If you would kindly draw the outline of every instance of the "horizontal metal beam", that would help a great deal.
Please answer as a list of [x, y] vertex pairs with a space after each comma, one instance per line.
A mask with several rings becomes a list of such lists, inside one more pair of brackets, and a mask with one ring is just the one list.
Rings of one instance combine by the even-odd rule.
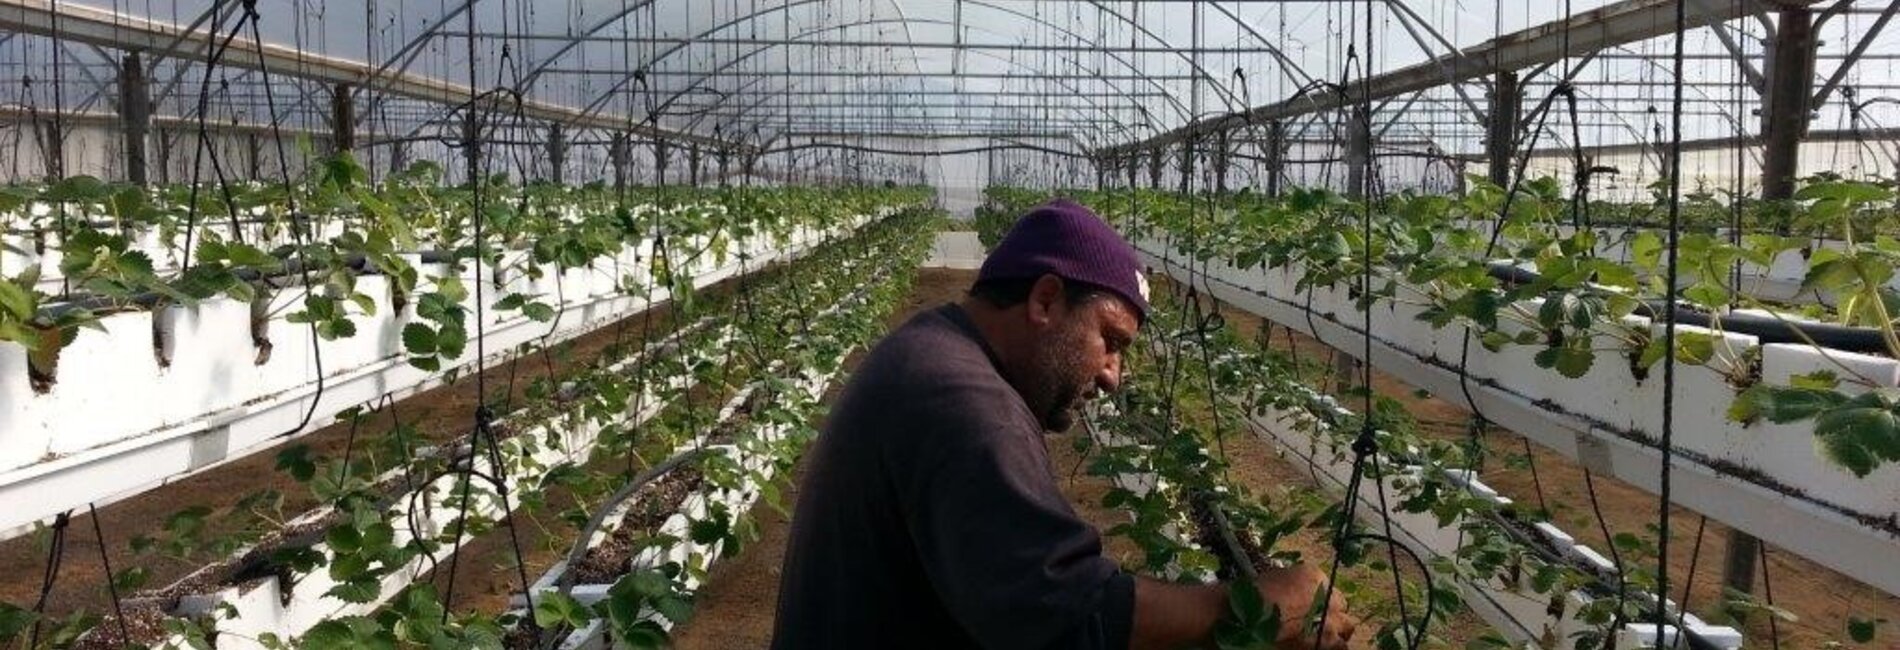
[[[1802, 138], [1801, 143], [1822, 143], [1876, 141], [1900, 141], [1900, 127], [1855, 130], [1825, 130], [1811, 131]], [[1720, 150], [1736, 148], [1762, 146], [1757, 136], [1725, 137], [1682, 141], [1684, 152]], [[1580, 148], [1586, 155], [1624, 155], [1656, 152], [1666, 147], [1668, 143], [1619, 143], [1604, 145], [1587, 145]], [[1568, 147], [1548, 147], [1530, 152], [1530, 157], [1567, 157], [1573, 154], [1573, 149]]]
[[[790, 97], [819, 96], [824, 97], [887, 97], [901, 99], [916, 97], [936, 97], [943, 96], [966, 97], [1017, 97], [1040, 98], [1063, 97], [1086, 98], [1155, 98], [1171, 96], [1167, 93], [1150, 92], [1071, 92], [1058, 88], [1042, 90], [1028, 89], [1021, 91], [987, 90], [909, 90], [899, 89], [846, 88], [833, 90], [799, 90], [747, 92], [738, 94], [753, 96]], [[726, 96], [734, 93], [703, 86], [681, 94], [685, 96], [706, 95]]]
[[952, 139], [1044, 139], [1067, 140], [1071, 134], [1058, 132], [1010, 131], [971, 131], [930, 133], [897, 131], [817, 131], [791, 131], [781, 134], [787, 137], [893, 139], [943, 140]]
[[[947, 70], [896, 71], [892, 70], [864, 71], [801, 71], [732, 69], [721, 71], [685, 71], [663, 70], [646, 71], [645, 76], [650, 79], [671, 78], [689, 78], [693, 79], [727, 77], [748, 79], [762, 77], [866, 79], [943, 78], [1038, 81], [1049, 80], [1080, 81], [1092, 80], [1103, 81], [1189, 81], [1200, 77], [1183, 74], [1023, 74], [962, 72]], [[628, 75], [626, 70], [600, 69], [550, 68], [543, 74], [563, 74], [622, 77]]]
[[[25, 33], [128, 51], [154, 51], [176, 44], [174, 59], [204, 60], [223, 38], [202, 30], [188, 31], [171, 24], [67, 2], [59, 5], [56, 12], [47, 0], [0, 0], [0, 30]], [[377, 74], [371, 64], [322, 55], [273, 44], [260, 44], [245, 38], [232, 38], [219, 61], [222, 66], [264, 70], [287, 77], [374, 90], [391, 95], [449, 105], [463, 105], [479, 92], [466, 86], [427, 76], [408, 73]], [[541, 101], [523, 100], [520, 109], [525, 118], [563, 123], [573, 127], [606, 129], [714, 146], [735, 146], [710, 137], [670, 131], [634, 123], [630, 118], [589, 114], [575, 108]], [[489, 109], [513, 111], [514, 106], [497, 99], [489, 102]]]
[[[1105, 153], [1117, 153], [1158, 147], [1254, 123], [1343, 108], [1361, 101], [1375, 101], [1476, 79], [1504, 70], [1517, 70], [1611, 47], [1674, 33], [1676, 4], [1693, 0], [1622, 0], [1572, 17], [1505, 35], [1455, 53], [1380, 74], [1337, 90], [1323, 90], [1234, 114], [1200, 120], [1148, 139], [1109, 148]], [[1744, 0], [1737, 2], [1698, 3], [1687, 17], [1687, 27], [1694, 28], [1750, 15], [1767, 7], [1763, 0]]]
[[690, 46], [788, 46], [809, 47], [914, 49], [923, 50], [980, 50], [1091, 53], [1107, 52], [1137, 54], [1270, 54], [1277, 50], [1260, 46], [1205, 47], [1137, 46], [1049, 44], [1026, 43], [897, 41], [877, 40], [842, 40], [715, 38], [690, 39], [657, 37], [627, 37], [603, 35], [517, 34], [502, 32], [473, 32], [451, 31], [440, 33], [442, 37], [457, 39], [469, 37], [515, 41], [591, 42], [625, 44], [644, 44]]
[[[1111, 104], [1094, 106], [1084, 103], [1052, 103], [1046, 102], [1017, 104], [997, 102], [976, 103], [940, 102], [923, 103], [913, 102], [794, 102], [767, 102], [760, 105], [760, 109], [771, 108], [792, 110], [846, 108], [881, 114], [908, 109], [958, 109], [1031, 110], [1058, 109], [1065, 110], [1084, 109], [1092, 111], [1136, 111], [1142, 108], [1132, 103]], [[715, 103], [675, 103], [668, 112], [672, 114], [697, 112], [706, 109], [734, 108], [731, 104]], [[734, 110], [733, 114], [742, 114]]]
[[[205, 121], [204, 128], [207, 132], [223, 134], [244, 134], [271, 135], [275, 132], [288, 136], [296, 135], [330, 137], [330, 130], [263, 123], [213, 118]], [[64, 126], [86, 126], [117, 127], [122, 125], [122, 120], [118, 113], [90, 111], [69, 111], [37, 110], [39, 120], [51, 120], [56, 114]], [[182, 131], [197, 132], [199, 125], [197, 118], [172, 115], [151, 115], [151, 127]], [[0, 125], [31, 123], [35, 116], [26, 109], [15, 106], [0, 107]], [[358, 131], [359, 136], [369, 135], [368, 131]]]

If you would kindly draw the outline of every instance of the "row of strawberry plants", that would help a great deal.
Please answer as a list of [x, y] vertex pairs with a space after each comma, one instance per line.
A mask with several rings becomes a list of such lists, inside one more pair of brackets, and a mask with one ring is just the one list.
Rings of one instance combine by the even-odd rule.
[[[1486, 352], [1523, 349], [1536, 365], [1568, 379], [1585, 377], [1611, 359], [1626, 369], [1625, 383], [1642, 383], [1671, 352], [1680, 363], [1710, 368], [1737, 386], [1729, 414], [1736, 422], [1811, 423], [1818, 449], [1859, 477], [1900, 458], [1900, 396], [1893, 393], [1894, 373], [1870, 369], [1854, 354], [1826, 348], [1808, 336], [1801, 319], [1745, 294], [1733, 281], [1736, 266], [1769, 267], [1779, 255], [1811, 245], [1812, 241], [1768, 233], [1747, 233], [1738, 243], [1707, 233], [1685, 233], [1678, 246], [1682, 282], [1675, 288], [1664, 287], [1667, 237], [1654, 231], [1632, 231], [1628, 261], [1597, 256], [1599, 229], [1569, 227], [1571, 206], [1556, 182], [1539, 180], [1512, 191], [1475, 181], [1462, 196], [1401, 195], [1368, 207], [1324, 190], [1296, 190], [1279, 199], [1255, 195], [1185, 196], [1138, 190], [1084, 195], [1084, 199], [1127, 226], [1137, 238], [1168, 241], [1196, 261], [1221, 264], [1243, 273], [1288, 272], [1295, 294], [1338, 289], [1345, 306], [1370, 300], [1409, 308], [1434, 329], [1468, 337]], [[1786, 209], [1798, 210], [1798, 219], [1837, 234], [1843, 246], [1811, 248], [1802, 287], [1840, 298], [1836, 321], [1879, 336], [1889, 357], [1900, 351], [1900, 293], [1889, 283], [1900, 260], [1900, 241], [1884, 233], [1857, 230], [1859, 218], [1893, 210], [1894, 193], [1878, 185], [1821, 179], [1804, 187]], [[1761, 348], [1732, 342], [1736, 336], [1787, 336], [1825, 356], [1829, 365], [1784, 384], [1762, 381]], [[1665, 350], [1652, 316], [1670, 305], [1707, 323], [1702, 328], [1682, 328], [1674, 351]], [[1781, 326], [1774, 333], [1741, 335], [1725, 325], [1745, 313], [1764, 315]], [[1363, 219], [1370, 208], [1372, 241], [1365, 241]], [[1528, 268], [1531, 274], [1500, 273], [1500, 268]], [[1370, 265], [1371, 286], [1357, 284]], [[1654, 425], [1636, 427], [1653, 439]]]
[[[292, 321], [318, 323], [328, 338], [350, 336], [347, 313], [402, 306], [418, 289], [420, 257], [457, 267], [476, 260], [498, 276], [516, 272], [538, 277], [540, 264], [562, 269], [587, 267], [631, 247], [671, 239], [676, 247], [711, 250], [723, 258], [732, 244], [763, 233], [782, 241], [797, 227], [823, 229], [883, 206], [924, 201], [928, 191], [918, 188], [643, 188], [617, 192], [596, 183], [576, 187], [541, 183], [518, 185], [499, 175], [475, 184], [444, 186], [438, 166], [424, 162], [377, 182], [346, 152], [313, 167], [308, 176], [289, 184], [142, 187], [77, 176], [50, 184], [0, 187], [0, 336], [0, 340], [35, 349], [56, 348], [105, 313], [165, 304], [189, 304], [223, 294], [247, 302], [259, 293], [258, 278], [287, 274], [309, 280], [308, 294], [294, 310]], [[354, 291], [353, 277], [366, 271], [392, 278], [392, 295], [386, 298]], [[509, 308], [546, 314], [536, 295], [510, 296]]]
[[[1484, 485], [1471, 470], [1478, 448], [1425, 435], [1397, 403], [1379, 396], [1370, 422], [1315, 388], [1333, 379], [1324, 364], [1308, 364], [1214, 326], [1218, 319], [1185, 319], [1173, 308], [1158, 310], [1150, 345], [1101, 427], [1121, 432], [1123, 440], [1102, 448], [1090, 470], [1108, 475], [1147, 474], [1154, 490], [1113, 489], [1104, 504], [1129, 510], [1132, 522], [1114, 529], [1143, 547], [1148, 570], [1203, 578], [1242, 578], [1272, 563], [1301, 560], [1283, 542], [1307, 527], [1340, 533], [1343, 566], [1339, 587], [1358, 612], [1383, 623], [1374, 636], [1378, 647], [1448, 647], [1453, 633], [1469, 648], [1509, 647], [1525, 642], [1581, 648], [1648, 644], [1654, 617], [1654, 571], [1642, 544], [1617, 539], [1627, 571], [1550, 524], [1547, 513], [1515, 504]], [[1278, 497], [1258, 496], [1230, 475], [1233, 463], [1224, 451], [1235, 436], [1260, 435], [1307, 464], [1315, 480], [1333, 490], [1350, 489], [1350, 472], [1366, 472], [1353, 509], [1313, 490], [1293, 489]], [[1281, 622], [1249, 601], [1238, 601], [1219, 640], [1224, 647], [1254, 647], [1277, 634]], [[1448, 622], [1466, 599], [1484, 599], [1486, 619], [1512, 625], [1511, 633], [1454, 629]], [[1671, 621], [1703, 641], [1740, 643], [1739, 633], [1705, 623], [1668, 603]], [[1393, 587], [1392, 561], [1410, 567], [1408, 558], [1387, 552], [1381, 544], [1403, 544], [1430, 563]], [[1352, 448], [1364, 427], [1372, 427], [1380, 461], [1355, 466]], [[1416, 630], [1429, 598], [1432, 628]], [[1378, 543], [1363, 534], [1394, 531], [1394, 538]], [[1341, 522], [1354, 509], [1357, 519]]]
[[[23, 523], [46, 518], [72, 505], [111, 500], [205, 465], [196, 448], [208, 443], [235, 457], [266, 440], [323, 426], [330, 411], [386, 391], [405, 393], [423, 389], [477, 365], [493, 365], [522, 346], [531, 350], [584, 334], [663, 300], [690, 300], [694, 288], [743, 272], [753, 263], [796, 253], [828, 235], [848, 231], [911, 200], [905, 192], [839, 189], [829, 203], [818, 190], [784, 190], [785, 197], [806, 195], [820, 217], [795, 219], [783, 212], [799, 205], [765, 200], [778, 195], [707, 192], [692, 200], [682, 190], [668, 190], [676, 204], [616, 208], [598, 191], [561, 190], [603, 201], [579, 223], [555, 227], [525, 248], [487, 251], [478, 265], [472, 257], [435, 257], [398, 252], [373, 265], [343, 260], [337, 268], [312, 271], [312, 282], [250, 274], [239, 283], [258, 292], [247, 301], [220, 295], [190, 304], [169, 302], [147, 310], [101, 315], [94, 323], [106, 332], [79, 337], [65, 329], [60, 347], [0, 346], [0, 500], [11, 512], [0, 524], [0, 535], [17, 534]], [[25, 507], [28, 487], [66, 480], [77, 499]], [[690, 212], [716, 215], [711, 229], [676, 228], [672, 217]], [[157, 386], [139, 402], [123, 402], [126, 389]], [[478, 331], [486, 333], [487, 355], [479, 359], [472, 341]], [[96, 486], [85, 482], [100, 472], [112, 478]], [[128, 471], [87, 472], [116, 463]], [[853, 215], [838, 211], [870, 205], [877, 207]], [[401, 269], [382, 273], [384, 261]]]
[[[862, 266], [863, 244], [848, 240], [828, 246], [770, 292], [745, 287], [710, 306], [724, 313], [649, 347], [648, 354], [579, 372], [562, 385], [546, 384], [529, 391], [529, 399], [487, 430], [490, 435], [447, 441], [420, 440], [411, 427], [397, 426], [337, 458], [322, 458], [297, 445], [279, 455], [279, 467], [308, 487], [322, 506], [294, 520], [268, 514], [272, 495], [258, 494], [219, 514], [190, 509], [169, 520], [165, 535], [135, 544], [137, 554], [208, 551], [229, 557], [167, 587], [151, 591], [128, 615], [137, 630], [196, 645], [216, 638], [221, 648], [273, 643], [265, 631], [282, 638], [340, 614], [365, 612], [444, 561], [462, 534], [491, 534], [514, 509], [546, 509], [541, 493], [551, 485], [602, 484], [607, 476], [577, 477], [576, 463], [592, 455], [632, 454], [649, 436], [635, 428], [702, 381], [717, 381], [713, 368], [734, 349], [774, 350], [788, 322], [795, 321], [804, 299], [824, 297], [822, 274]], [[220, 539], [198, 539], [207, 519], [251, 518], [252, 524]], [[117, 646], [117, 621], [109, 621], [91, 637], [98, 643]], [[99, 623], [90, 612], [75, 612], [62, 619], [68, 625]], [[136, 565], [113, 578], [133, 587], [144, 571]], [[703, 310], [686, 296], [674, 307], [683, 318]], [[896, 225], [873, 226], [886, 234]]]
[[675, 444], [673, 459], [685, 459], [669, 470], [648, 474], [649, 483], [623, 486], [618, 494], [596, 506], [595, 529], [584, 530], [573, 551], [574, 565], [556, 564], [537, 583], [532, 610], [522, 609], [511, 647], [543, 647], [558, 639], [561, 648], [624, 647], [662, 647], [669, 642], [668, 629], [690, 617], [692, 597], [713, 562], [736, 554], [749, 539], [751, 509], [756, 501], [777, 509], [777, 483], [797, 459], [815, 431], [809, 427], [822, 412], [821, 396], [842, 371], [845, 357], [877, 336], [891, 308], [906, 291], [927, 239], [916, 233], [882, 246], [880, 267], [859, 276], [858, 288], [832, 308], [822, 311], [788, 348], [797, 352], [769, 363], [729, 398], [714, 423], [695, 422]]

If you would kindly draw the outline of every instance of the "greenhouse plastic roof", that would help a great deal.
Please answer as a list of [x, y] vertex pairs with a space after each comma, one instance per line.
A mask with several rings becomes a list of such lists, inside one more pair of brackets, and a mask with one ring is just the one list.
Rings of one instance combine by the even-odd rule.
[[[295, 55], [268, 74], [225, 64], [206, 79], [203, 57], [168, 57], [150, 66], [157, 115], [194, 116], [203, 95], [214, 120], [269, 121], [320, 130], [330, 117], [329, 84], [293, 79], [307, 66], [341, 60], [383, 80], [399, 74], [443, 84], [445, 102], [366, 91], [355, 110], [360, 129], [403, 138], [455, 126], [448, 116], [459, 91], [505, 88], [578, 127], [646, 126], [744, 146], [789, 137], [925, 136], [1038, 138], [1085, 150], [1142, 142], [1180, 126], [1313, 95], [1329, 84], [1381, 73], [1429, 63], [1526, 29], [1588, 41], [1599, 24], [1556, 30], [1550, 24], [1606, 9], [1674, 2], [1385, 0], [1380, 2], [1258, 1], [1192, 3], [1155, 0], [786, 0], [569, 0], [564, 2], [380, 0], [357, 3], [267, 0], [257, 5], [256, 36]], [[119, 53], [98, 42], [73, 42], [86, 14], [114, 26], [145, 31], [191, 25], [223, 36], [236, 31], [239, 54], [252, 35], [240, 3], [205, 0], [0, 0], [0, 26], [19, 26], [33, 9], [62, 11], [64, 46], [43, 35], [0, 32], [0, 101], [13, 111], [111, 112]], [[1627, 145], [1649, 140], [1669, 108], [1672, 40], [1663, 10], [1647, 18], [1663, 34], [1582, 52], [1525, 71], [1526, 111], [1551, 102], [1553, 89], [1566, 76], [1579, 88], [1574, 135], [1560, 101], [1546, 145]], [[1764, 44], [1775, 18], [1750, 0], [1689, 0], [1692, 15], [1733, 13], [1725, 27], [1688, 32], [1685, 96], [1689, 139], [1755, 134]], [[1389, 141], [1418, 141], [1439, 152], [1482, 152], [1489, 74], [1444, 83], [1450, 68], [1431, 88], [1376, 99], [1375, 129]], [[1861, 48], [1863, 60], [1838, 76], [1860, 102], [1900, 89], [1893, 75], [1894, 36], [1883, 31], [1890, 2], [1826, 3], [1839, 13], [1822, 26], [1817, 86], [1833, 78], [1844, 57]], [[1849, 128], [1849, 102], [1837, 91], [1818, 110], [1815, 129]], [[1867, 102], [1853, 127], [1872, 128], [1892, 119], [1893, 102]], [[1296, 121], [1292, 137], [1330, 137], [1338, 116]]]

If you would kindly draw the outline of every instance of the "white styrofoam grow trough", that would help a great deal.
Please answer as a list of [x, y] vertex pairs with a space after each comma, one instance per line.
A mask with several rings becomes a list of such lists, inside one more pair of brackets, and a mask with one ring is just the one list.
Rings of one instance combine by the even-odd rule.
[[[483, 299], [496, 301], [508, 290], [545, 290], [543, 300], [554, 301], [554, 277], [562, 275], [563, 297], [553, 327], [513, 312], [486, 311], [486, 358], [477, 359], [473, 340], [460, 358], [445, 360], [443, 372], [422, 371], [408, 364], [399, 336], [403, 325], [413, 319], [413, 308], [355, 317], [357, 336], [320, 343], [321, 379], [308, 327], [275, 319], [269, 328], [274, 351], [260, 364], [250, 334], [250, 306], [219, 298], [188, 308], [115, 314], [102, 319], [106, 332], [84, 332], [60, 354], [58, 384], [42, 395], [28, 385], [24, 349], [0, 345], [0, 538], [18, 535], [58, 513], [89, 504], [101, 505], [278, 443], [282, 437], [311, 431], [329, 424], [340, 409], [388, 395], [401, 398], [441, 384], [456, 371], [505, 362], [520, 344], [532, 341], [552, 343], [577, 337], [669, 298], [663, 287], [646, 296], [626, 295], [618, 286], [624, 276], [646, 286], [644, 247], [627, 249], [600, 269], [549, 273], [536, 284], [516, 276], [488, 286]], [[893, 210], [885, 210], [827, 232], [802, 228], [785, 246], [745, 259], [733, 254], [717, 267], [707, 255], [679, 270], [691, 273], [696, 286], [706, 286], [806, 252], [818, 244], [853, 231]], [[170, 323], [171, 366], [158, 365], [152, 344], [154, 318]], [[364, 276], [357, 289], [372, 295], [388, 295], [384, 277]], [[475, 276], [461, 278], [472, 294], [463, 305], [473, 319]], [[275, 298], [279, 305], [297, 298], [287, 289]]]
[[[1810, 435], [1798, 425], [1778, 428], [1762, 424], [1745, 427], [1727, 420], [1724, 413], [1734, 392], [1719, 372], [1685, 364], [1678, 366], [1675, 470], [1672, 497], [1676, 503], [1890, 593], [1900, 593], [1900, 564], [1884, 561], [1898, 551], [1895, 535], [1878, 523], [1900, 515], [1900, 468], [1886, 467], [1861, 480], [1814, 454]], [[1584, 378], [1570, 380], [1530, 364], [1528, 349], [1490, 353], [1474, 343], [1464, 368], [1470, 379], [1462, 384], [1456, 368], [1462, 341], [1459, 329], [1421, 330], [1394, 317], [1374, 317], [1371, 365], [1527, 437], [1596, 472], [1656, 492], [1662, 453], [1653, 443], [1661, 427], [1661, 370], [1640, 384], [1606, 354]], [[1137, 242], [1146, 262], [1183, 281], [1192, 280], [1219, 300], [1311, 336], [1356, 357], [1364, 344], [1361, 312], [1337, 290], [1317, 289], [1310, 298], [1292, 290], [1298, 269], [1239, 270], [1212, 264], [1211, 277], [1180, 263], [1186, 256], [1153, 240]], [[1763, 381], [1786, 381], [1786, 376], [1831, 365], [1817, 351], [1796, 346], [1763, 345]], [[1872, 380], [1892, 382], [1899, 362], [1834, 353], [1834, 358], [1863, 366]], [[1756, 344], [1751, 337], [1730, 334], [1716, 346], [1744, 350]], [[1632, 327], [1649, 327], [1660, 336], [1658, 325], [1632, 318]], [[1382, 303], [1372, 308], [1399, 313]]]
[[[723, 554], [722, 541], [703, 544], [693, 540], [689, 532], [692, 520], [705, 518], [715, 507], [736, 517], [749, 512], [767, 484], [774, 479], [778, 466], [777, 459], [750, 453], [743, 444], [705, 446], [705, 440], [720, 423], [726, 422], [757, 388], [755, 383], [738, 392], [723, 405], [717, 417], [697, 438], [675, 448], [675, 454], [701, 447], [736, 459], [749, 473], [743, 486], [736, 489], [719, 488], [687, 495], [679, 510], [662, 522], [658, 532], [674, 540], [668, 546], [645, 549], [631, 559], [628, 569], [655, 567], [673, 561], [687, 568], [681, 578], [686, 590], [699, 587], [700, 579]], [[561, 641], [559, 647], [581, 649], [619, 647], [610, 637], [610, 630], [598, 620], [571, 633]], [[801, 371], [792, 385], [806, 400], [819, 401], [832, 382], [844, 372], [841, 365], [830, 372]], [[737, 434], [734, 441], [753, 439], [771, 443], [785, 439], [793, 425], [747, 423], [751, 435]], [[529, 589], [535, 595], [558, 591], [559, 582], [568, 569], [564, 561], [548, 569]], [[605, 597], [612, 584], [573, 584], [570, 594], [585, 603]], [[611, 525], [622, 521], [632, 501], [616, 504], [606, 519]], [[642, 616], [669, 630], [674, 622], [655, 612], [644, 612]], [[611, 531], [605, 528], [594, 532], [587, 544], [590, 548], [606, 540]], [[766, 376], [778, 371], [783, 362], [774, 361], [765, 371]], [[513, 606], [526, 608], [526, 600], [517, 594], [512, 601]], [[832, 313], [840, 308], [834, 305], [823, 313]]]
[[[333, 584], [326, 571], [300, 576], [296, 588], [286, 595], [276, 580], [259, 581], [192, 598], [181, 606], [186, 614], [222, 609], [237, 614], [218, 623], [222, 639], [237, 639], [220, 648], [254, 648], [259, 634], [269, 631], [281, 638], [293, 637], [325, 619], [371, 612], [382, 602], [421, 576], [430, 566], [424, 558], [418, 558], [386, 577], [376, 598], [365, 604], [353, 604], [322, 596]], [[697, 375], [691, 372], [669, 378], [664, 388], [644, 390], [626, 401], [627, 410], [607, 423], [558, 415], [556, 421], [519, 426], [522, 432], [503, 441], [503, 465], [509, 468], [512, 494], [534, 487], [549, 469], [563, 463], [585, 461], [597, 437], [609, 428], [634, 426], [657, 415], [668, 405], [659, 396], [688, 389], [697, 383]], [[420, 531], [399, 530], [395, 542], [400, 545], [417, 536], [433, 536], [454, 522], [460, 503], [455, 499], [459, 473], [440, 477], [421, 489], [420, 510], [410, 508], [410, 499], [398, 499], [390, 514], [389, 521], [421, 521]], [[709, 499], [704, 495], [690, 495], [681, 511], [702, 518], [716, 504], [733, 512], [741, 501], [747, 506], [760, 494], [757, 484], [743, 490], [723, 491]], [[671, 354], [704, 358], [727, 346], [734, 332], [730, 325], [723, 325], [690, 350], [674, 350]], [[607, 369], [611, 373], [633, 367], [643, 357], [659, 354], [682, 336], [678, 334], [648, 345], [641, 354], [618, 362]], [[816, 401], [836, 373], [821, 375], [802, 375], [796, 384]], [[690, 545], [656, 561], [685, 561], [699, 554], [715, 558], [719, 546]], [[871, 281], [843, 300], [818, 312], [814, 318], [824, 318], [866, 298]], [[473, 516], [493, 518], [503, 513], [500, 503], [483, 499], [469, 504]], [[677, 515], [667, 521], [665, 531], [689, 542], [687, 519]], [[776, 467], [760, 459], [743, 459], [746, 469], [769, 474]], [[749, 394], [744, 391], [721, 412], [720, 421], [727, 420]], [[762, 428], [757, 437], [773, 442], [785, 433], [775, 426]], [[472, 460], [474, 473], [492, 473], [484, 456]], [[525, 449], [521, 443], [528, 440], [553, 442], [534, 450]], [[303, 519], [320, 518], [324, 513], [316, 512]], [[323, 553], [326, 547], [320, 544], [314, 548]]]
[[[430, 569], [428, 559], [418, 557], [384, 578], [377, 596], [368, 603], [352, 604], [323, 595], [336, 584], [326, 570], [300, 575], [295, 587], [286, 593], [279, 581], [269, 579], [231, 586], [183, 599], [179, 614], [191, 615], [220, 609], [236, 614], [217, 621], [221, 648], [261, 648], [256, 639], [266, 631], [282, 638], [293, 636], [327, 619], [373, 612], [379, 605]], [[521, 423], [522, 432], [501, 442], [501, 457], [514, 495], [535, 488], [548, 470], [562, 464], [585, 461], [601, 432], [617, 426], [635, 426], [657, 415], [666, 405], [661, 396], [689, 389], [698, 381], [693, 372], [667, 378], [661, 387], [650, 387], [628, 398], [626, 410], [610, 422], [596, 422], [582, 418], [557, 416], [553, 422]], [[399, 526], [394, 543], [400, 545], [418, 537], [433, 537], [446, 530], [460, 516], [459, 472], [437, 477], [413, 492], [421, 498], [398, 497], [391, 508], [389, 522], [418, 522], [418, 530]], [[729, 328], [707, 334], [703, 348], [676, 352], [701, 358], [712, 355], [731, 338]], [[499, 502], [484, 498], [469, 502], [470, 517], [493, 519], [505, 514]], [[495, 468], [482, 453], [469, 460], [474, 472], [493, 475]], [[289, 525], [320, 521], [329, 511], [322, 508], [300, 517]], [[611, 366], [610, 370], [628, 368], [639, 361], [637, 355]], [[655, 354], [674, 338], [650, 344], [644, 354]], [[214, 575], [221, 567], [211, 566], [199, 571]], [[189, 585], [198, 577], [196, 573], [178, 582]], [[327, 543], [312, 548], [327, 555]], [[438, 561], [446, 561], [447, 551], [438, 553]], [[530, 440], [538, 444], [532, 449], [523, 444]], [[170, 639], [181, 647], [184, 639]], [[499, 424], [514, 424], [509, 417]]]
[[[1575, 616], [1593, 598], [1577, 590], [1565, 595], [1567, 605], [1558, 615], [1550, 612], [1550, 595], [1536, 592], [1527, 576], [1519, 581], [1458, 581], [1457, 586], [1465, 604], [1518, 647], [1565, 647], [1565, 640], [1593, 628]], [[1354, 470], [1353, 461], [1338, 437], [1325, 434], [1331, 426], [1305, 409], [1270, 408], [1249, 417], [1249, 426], [1285, 454], [1310, 465], [1322, 488], [1342, 496]], [[1390, 518], [1394, 538], [1426, 560], [1457, 557], [1466, 523], [1461, 517], [1442, 524], [1434, 513], [1383, 512]], [[1385, 523], [1377, 507], [1382, 489], [1390, 501], [1424, 469], [1404, 466], [1386, 456], [1382, 464], [1389, 469], [1387, 480], [1360, 483], [1358, 518], [1377, 528]], [[1534, 528], [1570, 561], [1614, 572], [1607, 559], [1551, 524], [1543, 521]], [[1741, 648], [1741, 634], [1730, 628], [1710, 626], [1691, 616], [1684, 619], [1694, 633], [1728, 650]], [[1510, 503], [1468, 469], [1445, 476], [1452, 483], [1500, 507]], [[1617, 631], [1616, 648], [1649, 648], [1655, 632], [1653, 626], [1630, 625]], [[1331, 398], [1314, 394], [1304, 396], [1312, 408], [1340, 409]], [[1456, 576], [1434, 572], [1436, 580], [1457, 580]]]

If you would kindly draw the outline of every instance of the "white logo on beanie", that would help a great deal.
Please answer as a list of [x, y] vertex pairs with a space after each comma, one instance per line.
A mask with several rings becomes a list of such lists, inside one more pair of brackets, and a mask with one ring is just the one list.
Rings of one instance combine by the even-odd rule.
[[1135, 273], [1138, 290], [1142, 300], [1146, 302], [1150, 300], [1150, 289], [1149, 284], [1144, 275], [1138, 270]]

